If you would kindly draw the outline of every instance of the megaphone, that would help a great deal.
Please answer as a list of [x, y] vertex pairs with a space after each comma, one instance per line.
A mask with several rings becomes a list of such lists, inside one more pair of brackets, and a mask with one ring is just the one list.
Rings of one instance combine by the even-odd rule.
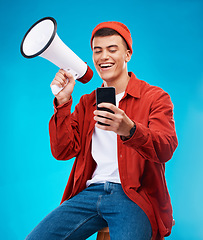
[[[72, 74], [74, 78], [83, 83], [86, 83], [90, 81], [93, 75], [93, 72], [88, 65], [84, 62], [67, 46], [63, 42], [58, 36], [56, 32], [57, 27], [57, 23], [55, 19], [51, 17], [46, 17], [39, 20], [30, 27], [23, 38], [20, 48], [21, 54], [26, 58], [33, 58], [39, 56], [44, 58], [50, 61], [57, 66]], [[52, 85], [51, 89], [54, 95], [56, 95], [64, 88], [61, 88], [56, 85]]]

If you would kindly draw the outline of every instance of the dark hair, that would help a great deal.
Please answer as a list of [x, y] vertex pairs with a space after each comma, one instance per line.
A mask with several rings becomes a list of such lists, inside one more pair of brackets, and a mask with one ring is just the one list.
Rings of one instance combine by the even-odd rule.
[[121, 36], [125, 43], [128, 50], [130, 50], [126, 41], [122, 36], [122, 35], [117, 32], [116, 30], [109, 28], [101, 28], [103, 29], [98, 29], [100, 30], [96, 31], [92, 39], [92, 41], [94, 37], [101, 37], [110, 36], [117, 35]]

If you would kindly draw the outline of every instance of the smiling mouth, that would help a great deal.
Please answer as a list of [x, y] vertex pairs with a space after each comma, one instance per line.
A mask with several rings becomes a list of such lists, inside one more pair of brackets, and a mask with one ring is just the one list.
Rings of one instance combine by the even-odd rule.
[[102, 70], [106, 70], [111, 68], [114, 64], [112, 63], [101, 63], [103, 64], [99, 64], [99, 65]]

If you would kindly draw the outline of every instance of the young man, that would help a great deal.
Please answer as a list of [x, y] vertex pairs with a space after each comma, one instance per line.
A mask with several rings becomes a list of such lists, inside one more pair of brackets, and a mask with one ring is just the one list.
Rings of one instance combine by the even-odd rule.
[[[65, 160], [76, 157], [60, 206], [52, 212], [28, 235], [27, 239], [54, 240], [60, 239], [75, 240], [81, 240], [87, 238], [97, 231], [107, 226], [109, 227], [111, 240], [141, 240], [160, 239], [170, 234], [172, 226], [172, 208], [165, 180], [165, 164], [172, 156], [177, 146], [177, 140], [173, 117], [173, 107], [169, 95], [161, 89], [136, 78], [132, 72], [128, 73], [127, 66], [132, 54], [132, 41], [130, 32], [126, 26], [118, 22], [106, 22], [98, 25], [93, 31], [91, 41], [91, 46], [93, 50], [93, 59], [95, 67], [99, 75], [103, 80], [103, 87], [115, 87], [116, 93], [116, 106], [109, 103], [101, 103], [99, 107], [110, 108], [114, 113], [96, 110], [96, 100], [95, 91], [82, 97], [71, 115], [72, 93], [74, 89], [75, 81], [72, 75], [60, 69], [52, 83], [65, 88], [54, 99], [55, 112], [50, 121], [50, 137], [52, 154], [56, 159]], [[98, 121], [109, 125], [98, 125]]]

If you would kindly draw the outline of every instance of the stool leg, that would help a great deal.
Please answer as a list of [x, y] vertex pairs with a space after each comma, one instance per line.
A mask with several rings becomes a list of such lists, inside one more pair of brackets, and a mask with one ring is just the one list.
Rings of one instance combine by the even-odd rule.
[[108, 232], [98, 232], [97, 237], [97, 239], [95, 240], [110, 240], [110, 236]]

